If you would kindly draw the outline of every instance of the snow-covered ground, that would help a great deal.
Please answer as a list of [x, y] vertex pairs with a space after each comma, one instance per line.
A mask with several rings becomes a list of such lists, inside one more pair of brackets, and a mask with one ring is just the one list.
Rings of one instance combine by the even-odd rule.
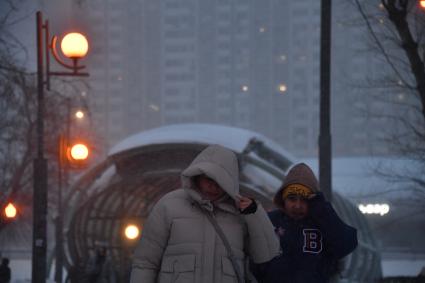
[[410, 256], [406, 259], [400, 259], [395, 258], [385, 259], [382, 260], [382, 269], [384, 277], [403, 276], [417, 276], [425, 266], [425, 255], [420, 255], [418, 256]]
[[[12, 277], [11, 283], [24, 283], [31, 282], [31, 277], [32, 269], [31, 260], [29, 259], [11, 259], [9, 265], [11, 269]], [[54, 282], [54, 274], [55, 268], [54, 264], [53, 264], [50, 270], [49, 277], [49, 279], [45, 281], [48, 283], [50, 282]], [[63, 276], [64, 281], [66, 277], [66, 270], [64, 269]]]
[[[425, 254], [415, 255], [398, 255], [403, 258], [396, 258], [393, 254], [387, 259], [384, 258], [382, 261], [382, 268], [384, 277], [401, 276], [417, 276], [425, 265]], [[31, 282], [31, 261], [22, 259], [17, 260], [11, 259], [10, 265], [12, 272], [12, 279], [11, 283], [16, 283]], [[54, 282], [54, 266], [52, 266], [50, 274], [50, 280], [47, 282]], [[64, 280], [66, 275], [64, 271]], [[385, 253], [383, 256], [385, 257]]]
[[11, 259], [9, 264], [11, 269], [12, 277], [11, 283], [26, 282], [30, 282], [31, 280], [31, 261], [28, 259]]

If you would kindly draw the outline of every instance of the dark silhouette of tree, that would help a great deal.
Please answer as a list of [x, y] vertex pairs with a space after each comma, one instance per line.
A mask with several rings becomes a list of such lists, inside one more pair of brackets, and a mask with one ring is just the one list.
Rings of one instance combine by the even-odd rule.
[[[20, 1], [11, 1], [7, 0], [1, 2], [0, 23], [0, 208], [9, 198], [25, 206], [30, 206], [32, 202], [33, 174], [33, 163], [36, 147], [36, 107], [37, 87], [36, 74], [25, 67], [28, 59], [26, 48], [10, 30], [14, 25], [27, 18], [29, 15], [20, 16], [19, 9]], [[49, 205], [55, 206], [57, 194], [52, 192], [57, 188], [58, 152], [58, 146], [59, 134], [64, 133], [69, 117], [67, 101], [72, 101], [67, 97], [73, 95], [72, 102], [78, 99], [78, 103], [83, 105], [87, 109], [87, 102], [80, 96], [75, 96], [75, 92], [79, 94], [80, 80], [75, 80], [52, 78], [52, 91], [45, 91], [45, 150], [46, 156], [49, 160]], [[35, 33], [35, 21], [33, 33]]]
[[376, 87], [381, 90], [380, 99], [397, 106], [397, 111], [388, 114], [374, 113], [375, 117], [385, 118], [393, 125], [397, 125], [397, 130], [387, 134], [385, 139], [400, 156], [412, 161], [411, 168], [402, 172], [397, 172], [383, 168], [377, 169], [378, 173], [394, 182], [400, 182], [418, 192], [423, 196], [425, 192], [425, 68], [424, 64], [425, 56], [425, 9], [421, 8], [418, 0], [391, 0], [369, 1], [353, 0], [362, 17], [370, 34], [373, 51], [389, 66], [379, 78], [368, 79], [367, 85]]
[[19, 191], [27, 188], [31, 180], [31, 172], [27, 169], [31, 163], [33, 148], [33, 132], [35, 119], [34, 115], [35, 99], [35, 84], [34, 75], [27, 73], [19, 59], [21, 54], [26, 54], [26, 50], [16, 37], [9, 30], [15, 23], [17, 8], [11, 1], [6, 1], [2, 3], [2, 11], [0, 19], [0, 177], [0, 205], [4, 203], [7, 199], [15, 199]]

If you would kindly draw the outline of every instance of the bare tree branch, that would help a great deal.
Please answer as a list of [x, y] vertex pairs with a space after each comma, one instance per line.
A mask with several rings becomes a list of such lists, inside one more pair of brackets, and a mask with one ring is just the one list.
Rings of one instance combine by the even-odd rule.
[[388, 16], [390, 20], [394, 25], [397, 31], [402, 43], [402, 48], [405, 52], [410, 64], [411, 68], [411, 72], [414, 76], [416, 81], [417, 86], [416, 87], [421, 100], [422, 108], [422, 114], [425, 122], [425, 71], [424, 64], [418, 52], [418, 43], [414, 39], [411, 32], [409, 25], [407, 21], [408, 3], [410, 1], [404, 0], [382, 0], [382, 3], [388, 12]]
[[382, 45], [381, 42], [376, 35], [375, 32], [372, 27], [368, 17], [364, 11], [363, 8], [359, 2], [359, 0], [355, 0], [355, 2], [362, 16], [366, 23], [367, 27], [375, 42], [381, 51], [386, 60], [387, 61], [391, 68], [397, 76], [404, 84], [408, 85], [408, 84], [398, 70], [389, 57], [385, 49]]

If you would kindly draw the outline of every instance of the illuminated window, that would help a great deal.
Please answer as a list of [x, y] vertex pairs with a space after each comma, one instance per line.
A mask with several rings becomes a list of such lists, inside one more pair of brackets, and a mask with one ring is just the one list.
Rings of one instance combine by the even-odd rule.
[[283, 93], [287, 91], [287, 86], [285, 84], [281, 84], [278, 86], [279, 92]]

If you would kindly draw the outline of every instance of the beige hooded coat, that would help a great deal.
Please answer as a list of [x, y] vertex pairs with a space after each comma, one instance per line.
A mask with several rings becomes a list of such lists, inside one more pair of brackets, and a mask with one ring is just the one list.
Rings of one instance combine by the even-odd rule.
[[[256, 213], [245, 215], [240, 214], [234, 203], [239, 190], [238, 164], [235, 154], [222, 146], [214, 145], [208, 147], [198, 155], [187, 169], [182, 174], [182, 181], [183, 189], [179, 189], [166, 194], [155, 206], [146, 221], [140, 242], [135, 251], [132, 268], [131, 283], [198, 282], [208, 283], [217, 282], [223, 283], [230, 282], [237, 282], [236, 275], [223, 243], [201, 208], [212, 212], [216, 220], [226, 236], [239, 263], [242, 271], [244, 268], [244, 259], [247, 253], [256, 264], [268, 261], [279, 254], [279, 242], [272, 225], [265, 211], [259, 204]], [[194, 189], [193, 176], [205, 174], [216, 181], [228, 195], [213, 203], [202, 199], [200, 194]]]

